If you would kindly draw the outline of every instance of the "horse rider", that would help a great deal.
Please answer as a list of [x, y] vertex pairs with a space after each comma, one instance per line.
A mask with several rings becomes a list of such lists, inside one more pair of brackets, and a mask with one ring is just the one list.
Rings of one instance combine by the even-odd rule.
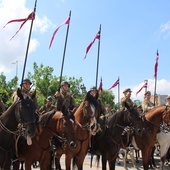
[[123, 92], [124, 96], [125, 97], [121, 98], [120, 109], [126, 108], [125, 107], [125, 103], [129, 105], [130, 106], [134, 106], [134, 104], [130, 97], [131, 97], [131, 94], [132, 92], [130, 88], [125, 89]]
[[167, 96], [166, 99], [166, 106], [170, 106], [170, 96]]
[[[65, 106], [65, 111], [66, 109], [69, 113], [74, 114], [75, 110], [76, 112], [77, 107], [76, 103], [74, 99], [70, 93], [68, 93], [68, 91], [70, 87], [70, 83], [66, 81], [63, 81], [60, 85], [60, 89], [57, 91], [56, 92], [54, 96], [56, 100], [56, 110], [58, 111], [62, 111], [62, 107]], [[60, 142], [54, 137], [52, 139], [52, 146], [53, 148], [51, 149], [55, 150], [58, 145], [60, 146]], [[52, 157], [51, 158], [52, 160]]]
[[0, 97], [0, 115], [2, 115], [2, 114], [6, 109], [2, 99]]
[[150, 99], [151, 99], [151, 93], [152, 92], [148, 91], [146, 92], [145, 92], [144, 96], [144, 100], [142, 102], [142, 106], [143, 112], [144, 114], [151, 110], [153, 107], [154, 109], [154, 104], [152, 103]]
[[111, 105], [110, 104], [106, 104], [105, 106], [106, 114], [105, 116], [108, 120], [109, 117], [113, 115], [113, 114], [111, 110]]
[[[99, 106], [99, 110], [97, 120], [99, 120], [99, 118], [104, 119], [105, 119], [105, 117], [106, 111], [104, 106], [101, 100], [102, 99], [97, 99]], [[93, 85], [90, 89], [90, 94], [94, 97], [96, 97], [98, 95], [98, 91], [96, 87], [94, 86]]]
[[140, 103], [138, 106], [137, 104], [137, 109], [139, 113], [140, 117], [141, 116], [145, 115], [143, 113], [142, 105]]
[[63, 81], [60, 86], [60, 87], [59, 91], [56, 92], [54, 96], [56, 99], [57, 100], [56, 105], [57, 105], [56, 107], [57, 111], [61, 111], [62, 110], [62, 106], [66, 106], [65, 107], [66, 110], [71, 112], [74, 113], [76, 111], [77, 107], [76, 103], [74, 99], [71, 94], [68, 93], [68, 91], [70, 87], [70, 86], [69, 82], [65, 81]]
[[[32, 83], [30, 80], [31, 79], [25, 78], [22, 82], [21, 86], [21, 90], [24, 95], [31, 96], [32, 93], [30, 91]], [[13, 103], [14, 102], [18, 100], [17, 91], [15, 91], [12, 96]], [[38, 104], [36, 96], [33, 98], [36, 108], [38, 109]]]
[[51, 96], [48, 96], [46, 100], [46, 104], [41, 107], [38, 112], [41, 114], [43, 114], [56, 108], [55, 107], [54, 105], [53, 107], [53, 103], [52, 105], [53, 100]]

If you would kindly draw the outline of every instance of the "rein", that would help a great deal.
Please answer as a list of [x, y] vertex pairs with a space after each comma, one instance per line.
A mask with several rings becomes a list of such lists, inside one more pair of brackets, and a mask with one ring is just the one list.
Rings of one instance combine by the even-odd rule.
[[21, 131], [20, 130], [12, 131], [7, 128], [2, 122], [0, 119], [0, 126], [2, 129], [3, 130], [8, 133], [16, 135], [19, 135]]
[[[146, 121], [147, 121], [152, 124], [156, 126], [156, 127], [160, 127], [160, 124], [157, 124], [151, 121], [145, 117]], [[167, 106], [164, 111], [163, 110], [162, 114], [167, 114], [165, 113], [164, 113], [167, 108]]]

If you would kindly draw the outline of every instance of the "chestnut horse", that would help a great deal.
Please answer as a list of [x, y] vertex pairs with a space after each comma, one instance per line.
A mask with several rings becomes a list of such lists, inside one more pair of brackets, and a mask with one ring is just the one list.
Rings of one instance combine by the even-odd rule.
[[108, 160], [109, 169], [111, 170], [115, 170], [115, 164], [120, 148], [123, 147], [123, 148], [128, 144], [129, 140], [127, 137], [126, 131], [130, 128], [133, 128], [135, 133], [139, 135], [142, 133], [142, 127], [141, 120], [139, 116], [139, 113], [136, 108], [127, 106], [127, 110], [121, 110], [113, 114], [108, 121], [108, 123], [105, 128], [102, 133], [97, 133], [94, 137], [94, 144], [93, 149], [91, 152], [92, 154], [101, 155], [102, 157], [102, 170], [106, 170], [107, 169], [106, 165]]
[[[27, 139], [27, 143], [31, 145], [31, 139], [35, 134], [36, 127], [35, 124], [35, 112], [36, 108], [34, 103], [32, 99], [27, 97], [25, 100], [22, 93], [20, 89], [18, 89], [17, 92], [18, 97], [19, 97], [18, 101], [14, 102], [2, 115], [0, 118], [0, 165], [0, 169], [7, 170], [9, 170], [11, 165], [11, 159], [13, 158], [15, 151], [15, 139], [17, 135], [23, 135]], [[35, 93], [32, 97], [34, 97]]]
[[49, 170], [50, 168], [50, 162], [51, 140], [52, 136], [56, 136], [56, 138], [67, 143], [67, 146], [72, 149], [76, 147], [76, 140], [74, 130], [74, 119], [73, 121], [74, 116], [70, 116], [69, 114], [65, 114], [68, 112], [61, 111], [63, 112], [52, 110], [42, 115], [40, 118], [36, 136], [32, 139], [32, 145], [28, 146], [25, 142], [21, 140], [18, 144], [18, 148], [19, 146], [18, 152], [19, 160], [25, 162], [25, 170], [31, 170], [31, 166], [34, 162], [38, 161], [40, 165], [40, 169], [43, 170]]
[[[161, 122], [163, 121], [169, 125], [170, 123], [170, 108], [167, 106], [160, 106], [153, 108], [153, 109], [146, 113], [142, 119], [142, 121], [144, 129], [142, 136], [139, 136], [135, 135], [135, 140], [137, 147], [141, 150], [142, 154], [143, 166], [144, 170], [148, 170], [149, 163], [152, 151], [153, 146], [154, 147], [156, 140], [156, 136], [160, 126]], [[133, 145], [135, 146], [134, 142]]]
[[60, 169], [59, 164], [60, 158], [64, 153], [66, 156], [66, 161], [65, 159], [66, 165], [66, 170], [70, 170], [71, 159], [74, 157], [75, 157], [75, 163], [78, 169], [78, 170], [82, 170], [83, 168], [83, 163], [89, 147], [89, 144], [91, 135], [95, 135], [97, 131], [98, 125], [97, 127], [97, 122], [96, 118], [98, 113], [97, 111], [98, 105], [97, 99], [92, 96], [89, 91], [86, 95], [84, 100], [80, 105], [74, 114], [75, 118], [75, 131], [76, 135], [77, 147], [76, 148], [72, 150], [67, 147], [63, 150], [62, 148], [57, 147], [57, 152], [56, 150], [57, 158], [57, 163], [56, 165], [58, 169]]

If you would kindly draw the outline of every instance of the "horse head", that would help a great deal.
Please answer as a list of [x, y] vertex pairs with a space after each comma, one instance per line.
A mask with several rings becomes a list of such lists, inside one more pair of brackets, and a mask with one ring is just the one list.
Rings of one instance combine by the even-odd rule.
[[97, 99], [90, 94], [90, 90], [86, 95], [83, 103], [84, 105], [83, 109], [84, 117], [89, 123], [89, 127], [90, 127], [89, 129], [91, 134], [94, 135], [96, 134], [98, 127], [97, 123], [97, 119], [96, 119], [98, 115], [98, 103]]
[[73, 113], [68, 110], [66, 110], [65, 106], [62, 106], [63, 119], [62, 120], [63, 136], [65, 139], [65, 143], [67, 143], [70, 149], [74, 149], [77, 146], [76, 141], [76, 137], [74, 129], [75, 122], [75, 118]]
[[165, 109], [162, 115], [162, 119], [169, 127], [170, 125], [170, 106], [165, 106]]
[[127, 120], [131, 127], [134, 127], [135, 132], [137, 135], [141, 135], [143, 132], [143, 127], [141, 119], [139, 115], [139, 113], [137, 109], [135, 109], [137, 108], [133, 106], [129, 106], [126, 102], [125, 105], [125, 107], [128, 109], [124, 112], [128, 112], [124, 114], [127, 115]]
[[35, 115], [36, 109], [34, 101], [29, 97], [24, 98], [24, 95], [22, 94], [20, 89], [18, 87], [17, 94], [19, 98], [19, 99], [16, 103], [16, 107], [15, 111], [16, 117], [20, 125], [21, 124], [25, 129], [25, 133], [27, 140], [28, 144], [32, 144], [31, 143], [30, 137], [31, 139], [35, 134], [35, 128], [36, 130], [35, 121]]

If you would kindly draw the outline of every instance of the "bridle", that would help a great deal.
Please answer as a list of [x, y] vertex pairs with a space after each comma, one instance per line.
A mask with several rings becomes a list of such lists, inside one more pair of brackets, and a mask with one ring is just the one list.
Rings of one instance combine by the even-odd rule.
[[1, 119], [0, 120], [0, 126], [5, 132], [16, 135], [21, 135], [19, 136], [23, 135], [24, 137], [25, 131], [25, 127], [30, 124], [34, 124], [35, 123], [35, 119], [34, 119], [31, 121], [27, 122], [23, 120], [22, 121], [21, 110], [21, 106], [22, 108], [21, 103], [22, 102], [21, 99], [19, 99], [16, 101], [17, 102], [13, 104], [15, 105], [11, 107], [15, 107], [15, 114], [16, 120], [18, 123], [17, 130], [15, 130], [13, 131], [6, 127], [3, 123]]

